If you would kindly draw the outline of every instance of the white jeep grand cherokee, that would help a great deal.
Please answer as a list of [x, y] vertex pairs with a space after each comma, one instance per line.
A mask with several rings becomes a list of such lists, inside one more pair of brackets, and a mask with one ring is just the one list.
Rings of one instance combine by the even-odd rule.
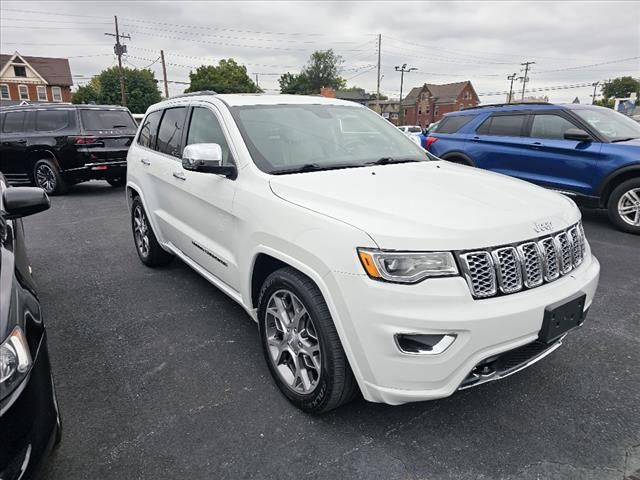
[[297, 407], [310, 412], [325, 412], [350, 400], [359, 389], [366, 400], [394, 404], [446, 397], [458, 390], [505, 377], [530, 365], [559, 347], [568, 331], [582, 324], [598, 284], [599, 264], [584, 237], [579, 211], [570, 199], [519, 180], [435, 159], [377, 114], [355, 103], [318, 97], [274, 95], [218, 95], [209, 92], [173, 98], [150, 107], [128, 154], [127, 188], [135, 246], [144, 265], [159, 266], [177, 256], [245, 308], [258, 325], [265, 357], [277, 386]]

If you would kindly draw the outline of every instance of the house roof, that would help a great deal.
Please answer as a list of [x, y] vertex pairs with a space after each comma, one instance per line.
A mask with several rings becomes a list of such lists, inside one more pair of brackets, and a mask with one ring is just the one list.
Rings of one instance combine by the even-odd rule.
[[[36, 57], [19, 55], [23, 59], [42, 77], [51, 85], [60, 86], [69, 86], [73, 85], [68, 59], [63, 58]], [[11, 59], [14, 54], [0, 54], [0, 71]]]
[[369, 100], [371, 96], [362, 89], [358, 90], [336, 90], [335, 92], [336, 98], [344, 100]]
[[435, 103], [449, 103], [454, 102], [465, 87], [470, 84], [470, 81], [464, 81], [462, 82], [458, 82], [440, 85], [432, 84], [425, 84], [422, 86], [413, 88], [403, 100], [401, 105], [411, 105], [415, 104], [418, 96], [425, 86], [430, 91], [434, 98]]

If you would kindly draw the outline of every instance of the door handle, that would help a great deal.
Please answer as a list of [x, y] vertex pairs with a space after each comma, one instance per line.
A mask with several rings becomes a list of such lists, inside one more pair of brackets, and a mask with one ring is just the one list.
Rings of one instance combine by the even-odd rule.
[[532, 142], [530, 145], [534, 148], [542, 147], [543, 145], [543, 143], [541, 142]]
[[140, 161], [142, 164], [147, 165], [147, 166], [151, 164], [151, 162], [143, 158], [141, 158]]
[[16, 143], [21, 144], [25, 144], [28, 142], [24, 139], [20, 140], [17, 140]]
[[480, 138], [478, 136], [474, 136], [472, 139], [473, 142], [478, 142]]
[[174, 178], [181, 180], [186, 180], [186, 177], [184, 173], [179, 171], [174, 171], [172, 174]]

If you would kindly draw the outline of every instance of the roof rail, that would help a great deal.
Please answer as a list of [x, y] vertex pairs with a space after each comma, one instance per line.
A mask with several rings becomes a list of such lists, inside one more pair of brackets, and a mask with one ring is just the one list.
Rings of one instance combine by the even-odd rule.
[[509, 103], [494, 104], [480, 105], [462, 108], [461, 110], [467, 110], [483, 108], [489, 108], [509, 106], [528, 105], [553, 105], [552, 103], [546, 102], [513, 102]]
[[193, 96], [208, 95], [217, 95], [217, 92], [216, 92], [212, 90], [203, 90], [201, 91], [191, 92], [171, 97], [168, 99], [173, 99], [187, 97]]

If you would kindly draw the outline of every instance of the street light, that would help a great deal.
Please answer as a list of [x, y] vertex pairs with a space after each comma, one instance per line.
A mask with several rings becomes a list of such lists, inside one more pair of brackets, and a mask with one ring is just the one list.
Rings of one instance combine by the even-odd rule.
[[401, 72], [400, 96], [399, 102], [400, 118], [400, 123], [402, 126], [404, 119], [404, 111], [401, 104], [402, 102], [403, 85], [403, 81], [404, 73], [409, 73], [409, 72], [417, 70], [417, 68], [413, 67], [406, 69], [407, 65], [406, 63], [401, 66], [395, 66], [395, 71]]

